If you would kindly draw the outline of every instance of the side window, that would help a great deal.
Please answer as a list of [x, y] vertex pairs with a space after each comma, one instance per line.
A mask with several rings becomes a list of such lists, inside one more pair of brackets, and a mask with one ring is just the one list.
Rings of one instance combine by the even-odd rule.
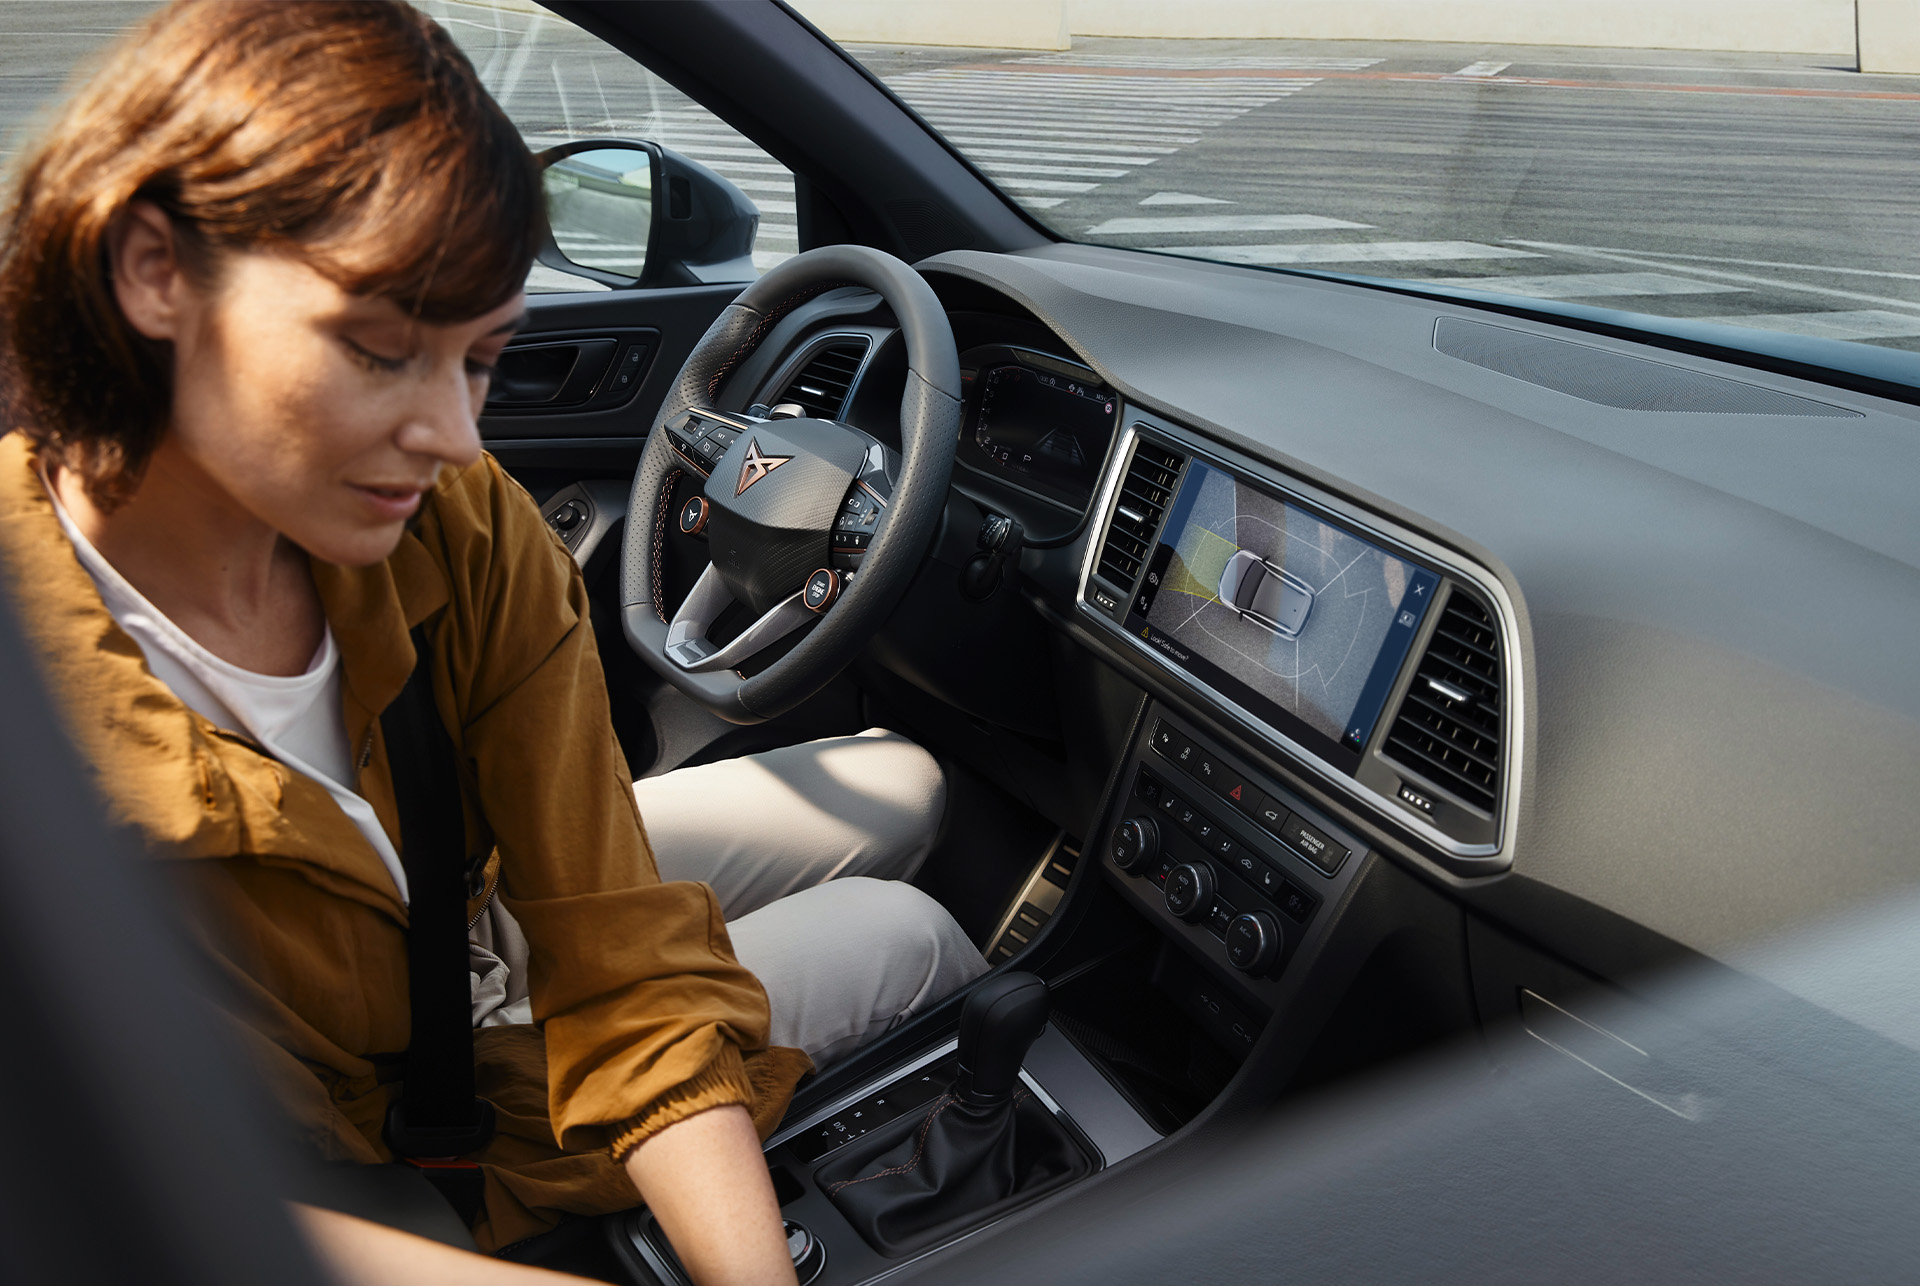
[[[580, 139], [646, 140], [657, 143], [709, 168], [742, 191], [762, 214], [751, 259], [761, 272], [797, 252], [793, 174], [702, 107], [617, 50], [551, 12], [531, 6], [462, 3], [458, 0], [415, 0], [421, 9], [443, 25], [476, 66], [485, 84], [535, 152]], [[646, 245], [595, 238], [589, 244], [560, 246], [625, 273], [637, 273]], [[526, 288], [533, 293], [608, 289], [607, 285], [539, 264], [531, 272]]]

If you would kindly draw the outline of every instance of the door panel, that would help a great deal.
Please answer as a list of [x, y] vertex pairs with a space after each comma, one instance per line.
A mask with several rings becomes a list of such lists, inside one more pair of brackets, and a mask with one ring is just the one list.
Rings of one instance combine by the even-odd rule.
[[[496, 453], [526, 445], [557, 446], [568, 440], [610, 445], [612, 440], [628, 439], [620, 445], [637, 448], [689, 353], [718, 314], [743, 288], [744, 282], [714, 286], [529, 296], [527, 325], [502, 354], [501, 372], [509, 378], [510, 405], [499, 405], [497, 386], [479, 422], [482, 438]], [[621, 383], [631, 366], [631, 385]]]

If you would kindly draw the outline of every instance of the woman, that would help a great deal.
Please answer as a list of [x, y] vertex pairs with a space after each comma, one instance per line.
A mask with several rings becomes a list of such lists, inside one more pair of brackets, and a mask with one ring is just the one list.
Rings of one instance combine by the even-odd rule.
[[159, 13], [114, 53], [20, 165], [0, 256], [0, 343], [11, 433], [0, 439], [0, 554], [73, 730], [117, 816], [139, 827], [188, 892], [198, 939], [224, 979], [234, 1023], [305, 1138], [326, 1157], [368, 1163], [391, 1159], [380, 1132], [407, 1046], [406, 883], [380, 716], [415, 667], [410, 629], [425, 626], [437, 709], [458, 750], [469, 854], [492, 854], [482, 900], [509, 939], [524, 935], [530, 1023], [495, 1021], [475, 1032], [478, 1088], [497, 1108], [475, 1237], [496, 1249], [546, 1229], [563, 1212], [617, 1211], [644, 1197], [699, 1281], [792, 1278], [760, 1145], [802, 1074], [985, 969], [950, 917], [906, 884], [856, 878], [778, 898], [828, 875], [908, 872], [932, 841], [928, 818], [883, 836], [795, 835], [786, 861], [749, 838], [719, 867], [699, 826], [726, 772], [793, 780], [837, 755], [890, 754], [938, 818], [939, 774], [920, 751], [887, 736], [804, 749], [645, 787], [683, 844], [673, 866], [723, 885], [661, 882], [610, 722], [581, 577], [524, 492], [480, 451], [476, 423], [490, 369], [523, 317], [520, 287], [540, 237], [539, 178], [524, 145], [442, 30], [404, 5], [181, 2]]

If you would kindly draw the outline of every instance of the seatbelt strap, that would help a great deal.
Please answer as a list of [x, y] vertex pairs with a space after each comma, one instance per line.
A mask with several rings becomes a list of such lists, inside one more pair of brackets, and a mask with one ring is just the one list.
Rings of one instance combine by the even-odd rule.
[[476, 1097], [467, 939], [469, 884], [480, 864], [468, 865], [456, 754], [433, 700], [430, 652], [425, 626], [411, 632], [417, 663], [401, 693], [380, 716], [398, 813], [401, 856], [409, 887], [408, 959], [411, 1030], [402, 1096], [391, 1104], [386, 1121], [387, 1144], [400, 1156], [419, 1160], [460, 1158], [483, 1149], [494, 1133], [493, 1104]]

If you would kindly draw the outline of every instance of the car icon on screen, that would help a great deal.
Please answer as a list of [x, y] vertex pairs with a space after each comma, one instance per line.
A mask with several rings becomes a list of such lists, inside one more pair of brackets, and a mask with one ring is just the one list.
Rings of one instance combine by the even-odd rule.
[[1314, 591], [1297, 577], [1252, 551], [1241, 549], [1230, 558], [1218, 584], [1218, 600], [1245, 619], [1287, 638], [1296, 638], [1308, 619], [1314, 600]]

